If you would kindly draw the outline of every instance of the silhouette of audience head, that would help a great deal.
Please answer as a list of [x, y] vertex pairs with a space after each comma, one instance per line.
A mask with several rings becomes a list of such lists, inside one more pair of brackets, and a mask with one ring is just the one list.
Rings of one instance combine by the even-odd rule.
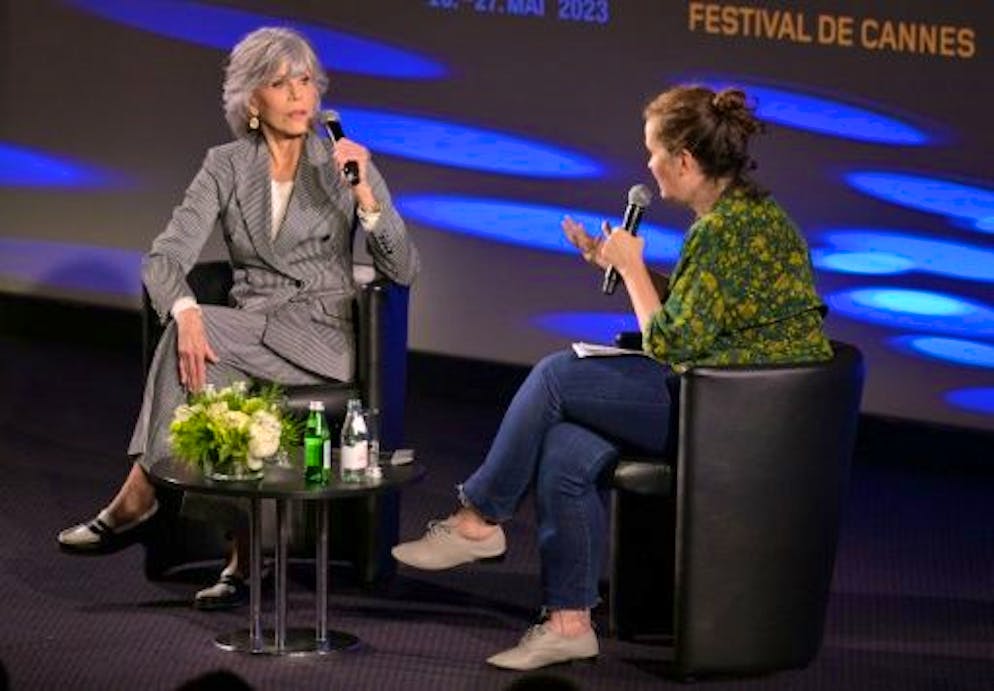
[[221, 669], [208, 672], [191, 679], [179, 686], [175, 691], [253, 691], [253, 687], [238, 675], [228, 670]]
[[580, 687], [575, 683], [569, 679], [546, 673], [539, 673], [535, 674], [531, 674], [518, 678], [506, 687], [505, 691], [579, 691]]

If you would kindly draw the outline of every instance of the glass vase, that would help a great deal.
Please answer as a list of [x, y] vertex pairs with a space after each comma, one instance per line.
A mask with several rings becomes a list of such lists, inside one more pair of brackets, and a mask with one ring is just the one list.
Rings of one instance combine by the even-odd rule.
[[203, 471], [205, 476], [213, 481], [226, 482], [252, 482], [262, 480], [264, 473], [264, 467], [254, 470], [250, 469], [244, 460], [239, 459], [223, 465], [215, 465], [212, 461], [207, 461], [204, 465]]

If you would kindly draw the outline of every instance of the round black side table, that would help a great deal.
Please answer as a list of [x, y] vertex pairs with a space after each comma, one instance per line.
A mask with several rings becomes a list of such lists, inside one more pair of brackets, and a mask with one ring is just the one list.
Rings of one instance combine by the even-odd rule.
[[[250, 620], [248, 629], [220, 634], [214, 641], [221, 649], [256, 654], [285, 655], [322, 654], [355, 647], [360, 640], [352, 634], [328, 629], [327, 599], [329, 539], [329, 504], [333, 499], [395, 491], [421, 478], [425, 472], [424, 466], [416, 464], [398, 466], [382, 465], [382, 478], [354, 483], [341, 482], [335, 475], [326, 485], [310, 486], [305, 482], [301, 467], [268, 465], [261, 480], [244, 482], [212, 480], [187, 464], [174, 459], [165, 459], [151, 466], [150, 477], [153, 483], [190, 492], [245, 498], [250, 502]], [[315, 560], [316, 592], [314, 629], [287, 628], [287, 559], [291, 501], [318, 501]], [[263, 631], [261, 611], [261, 574], [263, 557], [261, 521], [261, 501], [272, 498], [276, 502], [275, 605], [273, 630]]]

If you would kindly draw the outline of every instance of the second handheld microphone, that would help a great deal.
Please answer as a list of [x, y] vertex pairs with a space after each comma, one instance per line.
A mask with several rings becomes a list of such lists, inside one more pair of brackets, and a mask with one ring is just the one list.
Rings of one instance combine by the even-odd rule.
[[[624, 214], [621, 228], [633, 235], [637, 234], [637, 230], [645, 208], [651, 203], [652, 196], [648, 187], [643, 184], [638, 184], [631, 187], [628, 193], [627, 205]], [[614, 294], [619, 278], [617, 270], [612, 266], [608, 266], [605, 271], [602, 286], [602, 292], [607, 295]]]
[[[320, 118], [326, 132], [330, 140], [334, 143], [345, 137], [344, 131], [339, 116], [337, 112], [333, 110], [327, 110], [322, 112]], [[360, 183], [359, 171], [357, 162], [353, 160], [348, 160], [344, 165], [342, 169], [343, 174], [350, 185], [354, 186]]]

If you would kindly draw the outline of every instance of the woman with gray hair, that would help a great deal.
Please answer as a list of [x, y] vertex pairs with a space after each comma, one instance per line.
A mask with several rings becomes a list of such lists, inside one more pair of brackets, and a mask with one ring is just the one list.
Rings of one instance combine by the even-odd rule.
[[[419, 257], [393, 204], [389, 192], [364, 145], [342, 137], [331, 149], [314, 134], [314, 126], [327, 79], [310, 45], [301, 34], [286, 28], [263, 27], [247, 35], [232, 49], [226, 69], [223, 91], [224, 111], [235, 141], [211, 148], [182, 201], [142, 262], [142, 278], [153, 305], [166, 327], [150, 367], [142, 404], [128, 452], [133, 464], [120, 490], [94, 519], [63, 530], [57, 537], [62, 550], [74, 553], [100, 554], [116, 551], [142, 538], [159, 506], [146, 471], [168, 453], [168, 425], [176, 406], [185, 401], [187, 393], [249, 377], [290, 385], [352, 379], [355, 349], [349, 321], [355, 289], [352, 277], [352, 243], [354, 227], [360, 226], [376, 268], [394, 281], [409, 285], [419, 269]], [[228, 307], [197, 304], [186, 277], [216, 225], [221, 228], [235, 276]], [[247, 601], [247, 588], [238, 554], [244, 555], [244, 536], [234, 543], [232, 553], [218, 583], [196, 594], [195, 605], [206, 610], [230, 607]], [[354, 162], [359, 176], [347, 180], [342, 171], [346, 163]]]

